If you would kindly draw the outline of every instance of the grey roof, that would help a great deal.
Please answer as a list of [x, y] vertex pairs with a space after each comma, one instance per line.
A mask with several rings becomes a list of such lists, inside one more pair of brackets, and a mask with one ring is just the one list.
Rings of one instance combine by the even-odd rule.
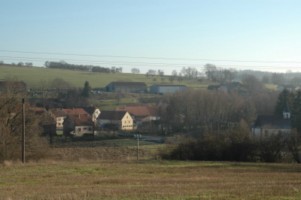
[[146, 84], [143, 82], [128, 82], [118, 81], [114, 81], [116, 82], [112, 82], [108, 85], [112, 85], [110, 84], [117, 86], [137, 86], [146, 87]]
[[113, 120], [121, 120], [124, 116], [126, 113], [126, 111], [101, 111], [100, 116], [99, 114], [98, 119]]
[[151, 86], [154, 87], [184, 87], [182, 88], [186, 87], [185, 88], [188, 86], [184, 85], [179, 85], [165, 84], [155, 84]]
[[291, 129], [291, 120], [289, 119], [285, 119], [279, 116], [267, 115], [260, 115], [255, 122], [254, 127], [258, 127], [270, 129]]

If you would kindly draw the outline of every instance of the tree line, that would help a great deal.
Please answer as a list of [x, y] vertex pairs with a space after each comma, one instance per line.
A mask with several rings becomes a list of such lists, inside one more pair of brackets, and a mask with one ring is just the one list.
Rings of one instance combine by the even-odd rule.
[[122, 68], [120, 67], [114, 67], [108, 68], [99, 66], [85, 65], [70, 64], [64, 61], [57, 62], [51, 61], [47, 61], [45, 62], [45, 66], [46, 68], [57, 69], [64, 69], [69, 70], [86, 71], [92, 72], [107, 73], [120, 73], [122, 72]]

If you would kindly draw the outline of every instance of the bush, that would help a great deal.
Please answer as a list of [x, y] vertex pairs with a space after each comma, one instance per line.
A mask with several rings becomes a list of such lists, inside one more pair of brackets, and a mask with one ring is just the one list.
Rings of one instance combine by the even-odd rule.
[[198, 139], [194, 139], [192, 138], [183, 143], [181, 143], [172, 151], [166, 155], [163, 155], [163, 158], [167, 159], [186, 160], [195, 160], [218, 161], [245, 161], [252, 162], [256, 161], [271, 162], [275, 162], [283, 160], [282, 153], [285, 149], [285, 142], [284, 138], [280, 135], [274, 135], [261, 139], [252, 138], [249, 133], [242, 130], [233, 130], [230, 132], [226, 132], [221, 134], [213, 133], [208, 133], [203, 135]]

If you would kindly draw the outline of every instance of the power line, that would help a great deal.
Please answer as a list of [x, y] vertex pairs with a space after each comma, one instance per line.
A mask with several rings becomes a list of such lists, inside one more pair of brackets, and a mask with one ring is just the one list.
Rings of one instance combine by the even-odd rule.
[[98, 57], [117, 58], [138, 59], [162, 60], [174, 60], [193, 61], [197, 61], [218, 62], [225, 62], [252, 63], [282, 63], [286, 64], [290, 63], [301, 64], [301, 61], [274, 61], [268, 60], [270, 61], [262, 60], [237, 60], [217, 59], [197, 58], [193, 58], [165, 57], [147, 57], [129, 56], [111, 55], [107, 55], [87, 54], [67, 53], [57, 52], [44, 52], [24, 51], [3, 50], [0, 49], [0, 52], [13, 53], [33, 54], [46, 55], [44, 54], [49, 55], [71, 56], [92, 57]]
[[[103, 59], [99, 60], [95, 60], [95, 58], [92, 60], [82, 59], [67, 58], [63, 56], [70, 55], [74, 55], [91, 56], [86, 54], [65, 54], [53, 53], [50, 55], [54, 57], [47, 57], [47, 52], [42, 52], [14, 51], [0, 50], [0, 52], [6, 52], [38, 54], [45, 54], [45, 57], [30, 57], [20, 56], [0, 55], [0, 58], [4, 59], [15, 60], [20, 60], [30, 62], [38, 62], [42, 63], [46, 61], [60, 60], [64, 60], [71, 63], [86, 65], [93, 65], [97, 66], [101, 65], [105, 67], [112, 66], [122, 66], [127, 68], [132, 67], [156, 67], [161, 69], [170, 70], [179, 70], [179, 67], [188, 67], [201, 68], [209, 62], [204, 62], [203, 59], [197, 59], [198, 63], [196, 60], [186, 60], [186, 62], [176, 62], [176, 60], [170, 60], [173, 58], [167, 58], [166, 62], [152, 62], [145, 60], [140, 61], [122, 60], [112, 60], [112, 57], [105, 58], [100, 56]], [[224, 63], [214, 63], [216, 67], [225, 68], [231, 68], [241, 70], [246, 70], [248, 69], [266, 71], [280, 71], [288, 70], [301, 71], [301, 63], [293, 61], [286, 63], [287, 65], [283, 66], [278, 64], [283, 64], [282, 62], [270, 64], [269, 65], [266, 61], [265, 65], [261, 65], [265, 63], [261, 63], [256, 61], [252, 61], [252, 63], [243, 63], [243, 61], [236, 62], [232, 63], [228, 59], [228, 64], [225, 60]], [[119, 56], [119, 58], [143, 58], [141, 57], [135, 57]], [[213, 61], [222, 61], [220, 60], [210, 60]], [[275, 62], [273, 61], [269, 61], [269, 63]], [[63, 57], [56, 57], [61, 56]], [[155, 59], [155, 57], [152, 58]]]
[[[205, 63], [170, 63], [148, 62], [144, 62], [124, 61], [120, 61], [92, 60], [83, 60], [71, 59], [67, 59], [68, 61], [75, 62], [87, 62], [97, 64], [118, 65], [146, 65], [150, 66], [159, 65], [164, 65], [167, 67], [173, 67], [178, 66], [182, 67], [187, 66], [194, 66], [201, 67], [202, 64], [204, 65]], [[269, 65], [265, 66], [261, 65], [260, 66], [252, 65], [248, 65], [228, 64], [221, 64], [218, 66], [229, 67], [239, 67], [260, 68], [269, 69], [282, 68], [286, 68], [290, 66], [281, 66]], [[0, 58], [13, 59], [19, 59], [29, 61], [38, 61], [42, 62], [46, 60], [61, 60], [58, 58], [44, 58], [38, 57], [40, 58], [34, 57], [25, 57], [5, 56], [0, 56]], [[291, 67], [297, 68], [301, 68], [301, 66], [293, 66]]]

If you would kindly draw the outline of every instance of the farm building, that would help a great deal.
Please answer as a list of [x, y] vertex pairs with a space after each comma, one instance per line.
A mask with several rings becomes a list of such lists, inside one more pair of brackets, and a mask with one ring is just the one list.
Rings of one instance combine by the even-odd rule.
[[188, 88], [184, 85], [152, 85], [150, 88], [150, 93], [158, 94], [162, 94], [173, 93], [186, 90]]
[[109, 92], [119, 92], [136, 93], [143, 93], [147, 92], [147, 87], [145, 83], [143, 82], [112, 82], [106, 86], [106, 91]]

